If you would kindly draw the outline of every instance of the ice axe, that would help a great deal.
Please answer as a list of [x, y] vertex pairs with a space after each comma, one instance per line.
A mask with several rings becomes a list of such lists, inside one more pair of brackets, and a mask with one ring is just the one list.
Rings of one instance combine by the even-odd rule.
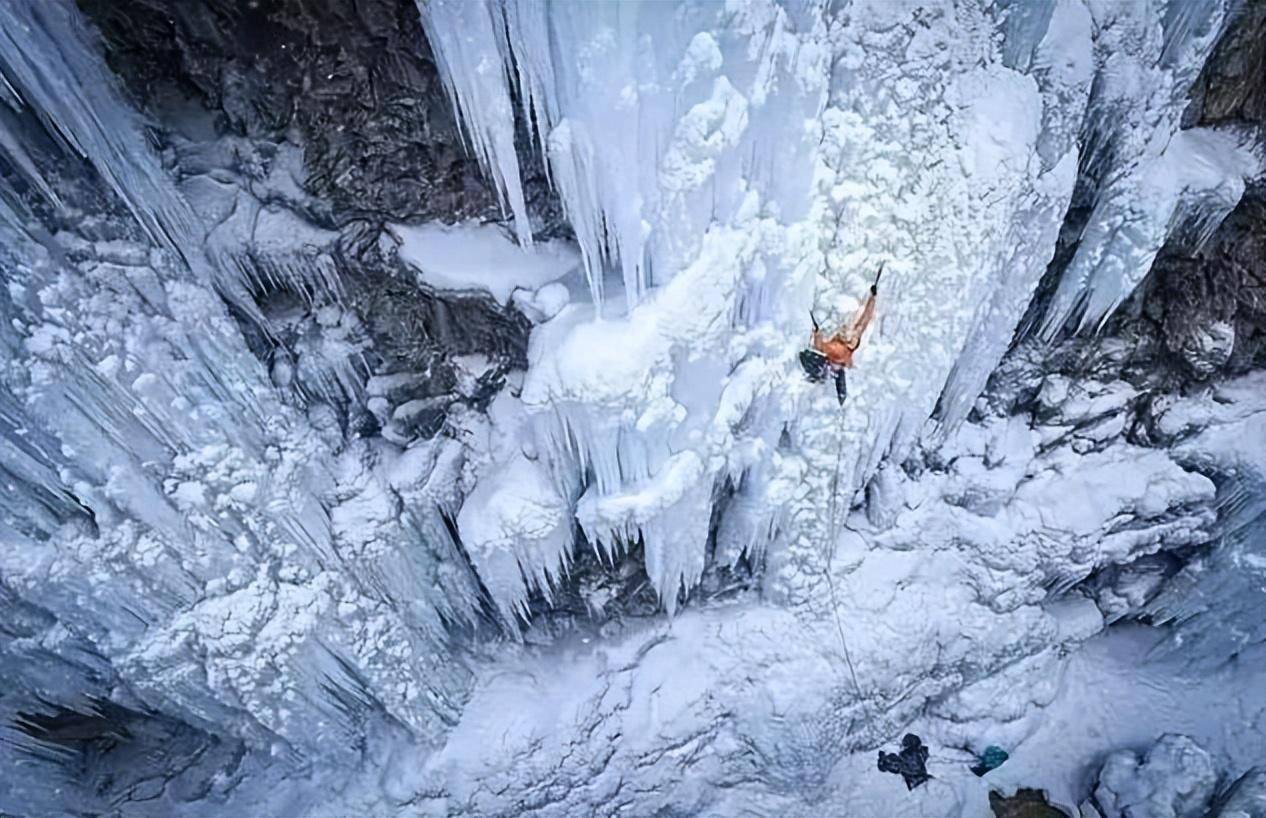
[[820, 327], [812, 310], [810, 310], [811, 323], [815, 332], [819, 331]]
[[871, 287], [872, 294], [877, 294], [877, 286], [883, 271], [885, 262], [881, 262], [877, 271], [875, 280]]

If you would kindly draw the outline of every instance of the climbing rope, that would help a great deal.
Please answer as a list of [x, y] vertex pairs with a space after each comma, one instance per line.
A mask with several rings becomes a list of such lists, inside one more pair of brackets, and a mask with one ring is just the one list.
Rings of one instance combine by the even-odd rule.
[[[855, 694], [865, 708], [865, 699], [859, 685], [839, 613], [839, 605], [833, 577], [832, 563], [838, 536], [837, 513], [837, 500], [840, 468], [845, 437], [841, 431], [831, 485], [829, 534], [826, 551], [825, 569], [830, 595], [832, 611], [845, 660], [848, 667]], [[839, 408], [842, 430], [844, 414], [844, 408], [842, 403]]]

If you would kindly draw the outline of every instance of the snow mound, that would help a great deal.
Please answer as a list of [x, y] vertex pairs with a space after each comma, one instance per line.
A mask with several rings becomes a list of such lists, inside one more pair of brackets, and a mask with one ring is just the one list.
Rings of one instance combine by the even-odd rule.
[[1168, 734], [1161, 737], [1142, 759], [1129, 749], [1109, 755], [1100, 772], [1095, 798], [1105, 818], [1195, 818], [1206, 814], [1219, 777], [1209, 754], [1188, 736]]
[[480, 291], [488, 293], [500, 304], [507, 305], [515, 289], [535, 291], [572, 273], [579, 267], [579, 257], [572, 246], [559, 240], [552, 240], [525, 247], [517, 245], [496, 225], [468, 223], [450, 226], [435, 224], [411, 225], [390, 224], [389, 229], [399, 241], [398, 257], [418, 272], [419, 281], [434, 289], [444, 291]]

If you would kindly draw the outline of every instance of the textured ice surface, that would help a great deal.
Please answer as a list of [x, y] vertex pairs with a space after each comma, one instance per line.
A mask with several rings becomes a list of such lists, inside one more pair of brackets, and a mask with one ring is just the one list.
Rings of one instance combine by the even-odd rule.
[[[322, 434], [320, 406], [295, 407], [274, 387], [212, 283], [243, 291], [233, 272], [211, 275], [202, 239], [224, 224], [199, 221], [168, 177], [67, 3], [5, 4], [4, 76], [24, 104], [24, 128], [39, 119], [91, 161], [128, 210], [91, 196], [65, 157], [42, 158], [64, 175], [67, 206], [95, 208], [93, 216], [55, 234], [27, 228], [34, 216], [2, 208], [5, 473], [3, 583], [21, 601], [52, 613], [45, 630], [70, 632], [106, 670], [91, 688], [211, 732], [249, 739], [260, 747], [283, 740], [298, 757], [342, 747], [373, 712], [428, 735], [454, 714], [465, 672], [444, 657], [442, 618], [460, 620], [474, 609], [475, 585], [452, 561], [456, 551], [439, 515], [448, 499], [428, 489], [427, 479], [446, 484], [441, 468], [389, 481], [396, 454], [363, 442], [335, 451], [343, 436]], [[247, 242], [266, 257], [284, 240], [297, 256], [318, 231], [243, 195], [254, 209], [258, 243], [246, 232]], [[18, 688], [58, 705], [79, 700], [79, 686], [48, 686], [24, 677]], [[342, 313], [332, 305], [324, 315], [335, 328]]]
[[495, 43], [505, 36], [481, 3], [418, 0], [418, 8], [446, 83], [446, 88], [459, 112], [469, 140], [482, 164], [492, 178], [503, 208], [508, 207], [514, 217], [515, 230], [521, 242], [529, 245], [532, 236], [522, 189], [517, 156], [514, 149], [514, 130], [500, 124], [512, 121], [513, 112], [505, 72], [495, 51]]
[[797, 190], [781, 207], [806, 207], [804, 188], [813, 165], [797, 155], [811, 156], [812, 118], [819, 110], [826, 69], [821, 18], [809, 8], [785, 7], [764, 1], [729, 7], [716, 4], [669, 6], [656, 3], [576, 3], [554, 8], [536, 3], [475, 1], [424, 3], [424, 26], [434, 47], [444, 55], [442, 68], [475, 146], [512, 189], [518, 183], [508, 77], [522, 103], [524, 118], [546, 160], [585, 259], [595, 302], [605, 297], [607, 269], [619, 270], [626, 302], [636, 304], [651, 285], [666, 283], [689, 263], [710, 223], [727, 224], [749, 188]]
[[[1147, 746], [1166, 730], [1193, 736], [1210, 752], [1211, 767], [1234, 778], [1258, 761], [1266, 702], [1248, 692], [1263, 682], [1262, 647], [1202, 647], [1195, 655], [1165, 650], [1164, 635], [1144, 627], [1119, 627], [1103, 635], [1104, 612], [1080, 594], [1052, 600], [1051, 587], [1068, 587], [1107, 565], [1211, 540], [1218, 532], [1213, 479], [1182, 467], [1171, 455], [1130, 445], [1101, 425], [1135, 395], [1122, 384], [1076, 383], [1055, 404], [1049, 425], [1014, 416], [967, 424], [937, 452], [937, 463], [921, 475], [890, 474], [883, 495], [888, 522], [880, 529], [853, 513], [831, 566], [835, 595], [810, 614], [777, 605], [704, 605], [682, 612], [670, 623], [592, 644], [578, 640], [496, 664], [486, 672], [444, 750], [428, 762], [450, 799], [432, 804], [434, 813], [485, 814], [530, 807], [549, 815], [569, 815], [615, 803], [648, 812], [671, 806], [689, 813], [883, 814], [895, 802], [915, 815], [983, 815], [989, 788], [1043, 787], [1059, 805], [1074, 806], [1090, 794], [1097, 768], [1086, 769], [1101, 748]], [[860, 750], [907, 730], [919, 731], [936, 749], [930, 766], [937, 782], [909, 795], [897, 779], [874, 775], [874, 752]], [[1219, 421], [1195, 421], [1190, 446], [1215, 461], [1235, 460], [1234, 452], [1197, 442], [1236, 433], [1235, 416], [1260, 417], [1261, 396], [1246, 399], [1260, 377], [1227, 387]], [[1012, 759], [983, 781], [967, 771], [974, 757], [992, 742], [1007, 747]], [[1208, 411], [1202, 398], [1174, 405], [1175, 419]], [[1261, 558], [1260, 542], [1239, 553], [1248, 562]]]
[[1228, 5], [1214, 2], [1150, 3], [1087, 3], [1098, 36], [1093, 40], [1099, 67], [1084, 126], [1085, 163], [1098, 178], [1093, 208], [1074, 257], [1061, 280], [1043, 329], [1051, 335], [1075, 315], [1083, 327], [1098, 327], [1144, 277], [1164, 240], [1178, 227], [1194, 227], [1198, 236], [1208, 237], [1211, 225], [1219, 224], [1242, 195], [1241, 178], [1260, 173], [1262, 157], [1251, 149], [1245, 135], [1178, 132], [1179, 119], [1187, 105], [1187, 92], [1220, 33]]
[[[835, 528], [823, 505], [847, 505], [885, 455], [900, 460], [938, 405], [945, 429], [960, 424], [1006, 347], [1051, 257], [1080, 166], [1097, 161], [1105, 192], [1049, 314], [1047, 327], [1058, 328], [1073, 309], [1064, 302], [1093, 295], [1097, 322], [1142, 278], [1177, 216], [1220, 222], [1258, 161], [1234, 134], [1177, 131], [1183, 96], [1221, 27], [1222, 7], [1103, 6], [1061, 1], [1029, 14], [965, 4], [955, 9], [858, 2], [839, 15], [765, 4], [695, 7], [670, 15], [662, 4], [583, 5], [557, 15], [538, 5], [484, 0], [461, 5], [461, 15], [433, 13], [428, 34], [482, 66], [496, 60], [519, 92], [577, 234], [595, 299], [605, 296], [605, 271], [619, 269], [628, 307], [574, 305], [535, 333], [524, 399], [564, 493], [579, 492], [577, 513], [587, 537], [609, 552], [621, 542], [644, 540], [651, 577], [670, 611], [701, 575], [705, 534], [697, 509], [728, 484], [739, 492], [742, 520], [722, 521], [734, 552], [759, 552], [781, 537], [773, 565], [803, 566], [796, 554], [827, 550], [835, 532], [798, 524], [788, 537], [775, 519], [803, 514]], [[792, 358], [811, 305], [830, 321], [851, 311], [880, 261], [887, 264], [877, 325], [859, 353], [845, 412], [798, 384]], [[451, 81], [473, 132], [512, 131], [505, 107], [461, 103], [464, 76]], [[1118, 229], [1106, 202], [1139, 209], [1148, 231]], [[808, 496], [770, 495], [802, 469]], [[497, 22], [490, 28], [455, 28], [476, 7]], [[792, 450], [773, 463], [772, 448], [785, 424]], [[1093, 282], [1082, 268], [1091, 257], [1110, 266]], [[1091, 132], [1095, 157], [1079, 154], [1076, 135]], [[574, 61], [549, 44], [570, 43]], [[1144, 246], [1112, 245], [1114, 234]]]
[[1188, 737], [1167, 733], [1141, 759], [1129, 750], [1120, 751], [1109, 756], [1099, 774], [1099, 779], [1094, 796], [1106, 818], [1129, 818], [1146, 815], [1161, 818], [1194, 817], [1205, 814], [1217, 782], [1217, 775], [1210, 755]]
[[4, 74], [18, 106], [27, 105], [52, 125], [58, 135], [81, 157], [88, 160], [121, 198], [152, 239], [180, 252], [192, 252], [197, 222], [187, 203], [175, 191], [154, 153], [145, 143], [142, 118], [126, 104], [102, 58], [95, 52], [93, 39], [72, 4], [23, 2], [7, 3], [0, 11], [0, 33], [5, 45]]

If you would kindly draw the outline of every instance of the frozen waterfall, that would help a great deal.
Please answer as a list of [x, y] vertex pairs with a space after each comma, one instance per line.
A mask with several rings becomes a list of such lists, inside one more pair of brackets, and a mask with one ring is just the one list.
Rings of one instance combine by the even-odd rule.
[[[990, 789], [1028, 786], [1116, 805], [1171, 797], [1166, 771], [1191, 762], [1200, 780], [1190, 814], [1254, 799], [1265, 710], [1242, 695], [1262, 681], [1266, 447], [1261, 296], [1263, 133], [1249, 100], [1209, 117], [1199, 94], [1237, 70], [1259, 10], [1235, 0], [617, 0], [344, 0], [165, 4], [144, 0], [0, 0], [0, 761], [0, 813], [186, 815], [258, 811], [297, 815], [870, 814], [908, 796], [911, 815], [983, 814]], [[864, 301], [881, 265], [876, 317], [847, 372], [847, 400], [800, 372], [812, 316], [834, 329]], [[910, 728], [933, 742], [935, 786], [909, 793], [873, 781], [873, 752]], [[963, 770], [988, 743], [1014, 747], [1013, 761], [982, 784]], [[1117, 710], [1095, 697], [1116, 681], [1132, 692]], [[1058, 729], [1072, 736], [1057, 754], [1034, 749]], [[1090, 758], [1109, 758], [1099, 781], [1083, 781]]]
[[[885, 458], [899, 462], [934, 414], [945, 431], [960, 424], [1008, 346], [1051, 260], [1080, 168], [1094, 166], [1097, 203], [1047, 310], [1043, 332], [1053, 336], [1075, 313], [1082, 326], [1098, 326], [1145, 275], [1166, 237], [1196, 220], [1205, 234], [1232, 209], [1262, 161], [1243, 134], [1178, 128], [1185, 95], [1222, 29], [1223, 3], [1088, 4], [1064, 1], [1025, 6], [932, 8], [911, 27], [904, 4], [858, 2], [837, 15], [816, 4], [753, 3], [678, 7], [653, 2], [553, 5], [505, 0], [439, 2], [424, 3], [426, 27], [472, 142], [501, 185], [513, 190], [515, 112], [534, 137], [523, 149], [541, 151], [581, 246], [591, 294], [535, 332], [523, 400], [562, 496], [571, 496], [587, 539], [607, 552], [643, 539], [651, 576], [670, 611], [699, 578], [705, 560], [707, 507], [729, 485], [743, 498], [732, 513], [760, 517], [721, 527], [750, 533], [727, 553], [796, 549], [807, 530], [782, 531], [776, 521], [799, 502], [819, 518], [833, 493], [845, 507]], [[848, 315], [880, 263], [887, 263], [877, 330], [865, 344], [844, 412], [801, 386], [792, 361], [811, 307], [833, 319]], [[800, 467], [814, 490], [807, 499], [780, 494]], [[785, 429], [799, 455], [772, 457]], [[545, 570], [526, 551], [520, 560], [529, 576]], [[608, 303], [613, 282], [623, 288], [625, 308]]]

